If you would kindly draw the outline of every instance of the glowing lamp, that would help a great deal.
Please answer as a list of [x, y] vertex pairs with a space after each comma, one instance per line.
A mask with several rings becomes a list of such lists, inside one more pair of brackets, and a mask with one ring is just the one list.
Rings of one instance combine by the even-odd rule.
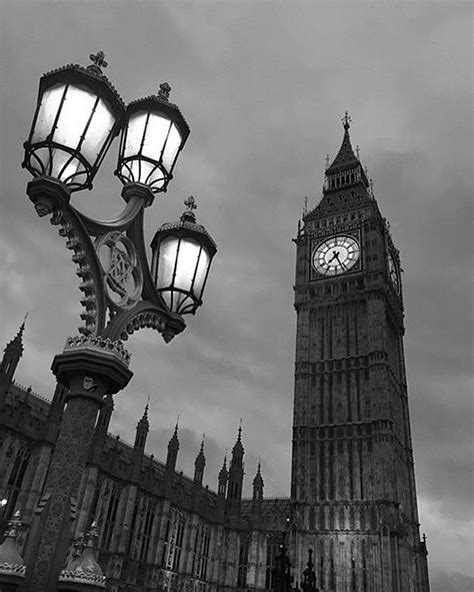
[[89, 56], [94, 63], [87, 68], [76, 65], [69, 65], [44, 75], [40, 81], [37, 105], [29, 137], [25, 144], [25, 157], [23, 165], [34, 177], [49, 176], [63, 182], [71, 192], [92, 187], [92, 181], [114, 137], [118, 132], [125, 108], [121, 98], [101, 71], [101, 67], [107, 66], [102, 52]]
[[138, 183], [146, 185], [153, 193], [164, 192], [173, 175], [173, 171], [177, 158], [185, 143], [190, 132], [189, 128], [178, 107], [168, 101], [169, 93], [171, 88], [167, 83], [163, 83], [157, 96], [153, 96], [133, 102], [127, 107], [125, 122], [122, 133], [121, 143], [116, 174], [124, 185], [131, 183]]
[[180, 222], [162, 225], [155, 235], [151, 245], [152, 249], [152, 276], [157, 290], [161, 295], [166, 305], [170, 311], [180, 314], [194, 314], [202, 302], [202, 297], [210, 267], [211, 261], [217, 250], [215, 243], [204, 227], [196, 223], [196, 218], [193, 211], [196, 207], [194, 197], [189, 197], [185, 204], [188, 208], [181, 217]]

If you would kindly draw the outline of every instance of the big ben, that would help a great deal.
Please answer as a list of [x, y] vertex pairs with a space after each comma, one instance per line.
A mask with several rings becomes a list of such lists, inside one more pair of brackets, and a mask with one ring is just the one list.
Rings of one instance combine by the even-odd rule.
[[293, 562], [302, 571], [308, 548], [313, 549], [317, 588], [325, 592], [429, 592], [426, 544], [420, 539], [403, 343], [404, 315], [400, 255], [392, 240], [388, 223], [381, 213], [365, 171], [352, 147], [349, 133], [350, 119], [346, 113], [343, 122], [344, 133], [341, 147], [332, 164], [327, 164], [322, 200], [313, 210], [305, 213], [296, 238], [295, 306], [297, 319], [294, 400], [291, 497], [296, 517]]

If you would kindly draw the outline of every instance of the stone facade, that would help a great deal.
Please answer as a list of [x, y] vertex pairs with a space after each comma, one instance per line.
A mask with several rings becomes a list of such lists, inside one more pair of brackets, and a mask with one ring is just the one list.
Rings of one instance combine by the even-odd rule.
[[[240, 430], [228, 468], [224, 465], [220, 474], [217, 494], [201, 484], [206, 463], [203, 446], [196, 457], [194, 479], [175, 471], [179, 442], [177, 427], [169, 443], [167, 457], [164, 464], [144, 452], [149, 429], [147, 409], [137, 425], [134, 446], [129, 445], [107, 432], [113, 408], [112, 396], [107, 396], [97, 418], [93, 444], [73, 507], [71, 544], [97, 520], [99, 527], [98, 560], [107, 578], [107, 589], [113, 592], [139, 592], [161, 590], [195, 590], [204, 591], [267, 588], [271, 585], [271, 568], [290, 510], [290, 499], [263, 499], [263, 481], [259, 471], [254, 481], [253, 499], [242, 499], [244, 453]], [[14, 373], [21, 356], [23, 328], [6, 349], [0, 375], [0, 525], [2, 533], [15, 510], [20, 510], [23, 525], [16, 542], [27, 564], [31, 549], [28, 534], [43, 503], [42, 495], [64, 405], [65, 389], [58, 383], [51, 402], [14, 382]]]

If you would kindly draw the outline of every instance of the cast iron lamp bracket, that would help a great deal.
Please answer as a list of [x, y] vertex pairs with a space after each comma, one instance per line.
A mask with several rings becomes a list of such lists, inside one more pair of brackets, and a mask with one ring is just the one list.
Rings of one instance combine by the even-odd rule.
[[[35, 178], [27, 184], [27, 193], [39, 216], [51, 215], [51, 224], [59, 226], [59, 234], [65, 238], [67, 248], [73, 252], [72, 259], [77, 266], [76, 273], [81, 281], [79, 288], [83, 294], [81, 301], [83, 311], [80, 316], [84, 324], [77, 329], [82, 334], [124, 340], [136, 330], [146, 327], [153, 328], [163, 335], [164, 340], [168, 342], [185, 328], [185, 323], [181, 315], [168, 311], [160, 295], [155, 289], [147, 261], [143, 232], [144, 208], [152, 204], [153, 194], [144, 185], [133, 183], [125, 186], [122, 192], [126, 205], [121, 214], [112, 220], [102, 221], [91, 218], [78, 211], [69, 203], [70, 193], [64, 183], [53, 178], [44, 176]], [[110, 258], [108, 265], [101, 263], [99, 249], [105, 245], [109, 252]], [[131, 298], [127, 298], [127, 279], [137, 283]], [[111, 295], [123, 296], [118, 303]], [[123, 243], [128, 248], [128, 252], [122, 247]], [[110, 314], [107, 324], [107, 310]]]

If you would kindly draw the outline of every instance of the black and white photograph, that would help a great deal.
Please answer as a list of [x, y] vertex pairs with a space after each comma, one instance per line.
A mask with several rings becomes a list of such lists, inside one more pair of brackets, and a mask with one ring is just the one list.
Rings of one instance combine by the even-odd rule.
[[391, 0], [0, 0], [0, 592], [474, 592], [473, 216], [473, 3], [465, 1]]

